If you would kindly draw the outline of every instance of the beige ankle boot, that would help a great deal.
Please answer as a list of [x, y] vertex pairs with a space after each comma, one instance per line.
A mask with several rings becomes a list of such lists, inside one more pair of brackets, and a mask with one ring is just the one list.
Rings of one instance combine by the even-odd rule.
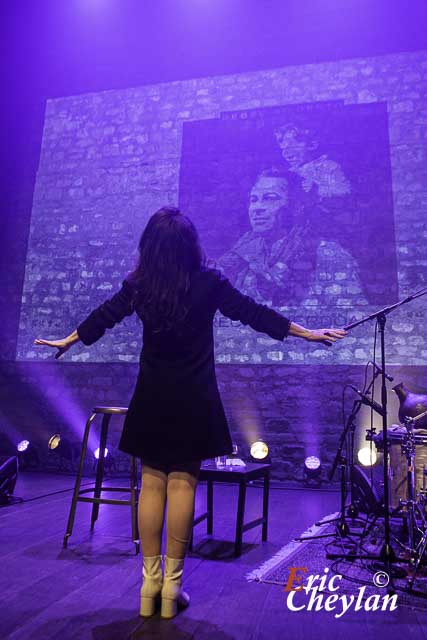
[[160, 599], [160, 595], [162, 587], [163, 580], [161, 560], [162, 556], [158, 555], [159, 556], [143, 557], [143, 582], [140, 593], [140, 615], [146, 617], [151, 616], [155, 613], [156, 605], [156, 601]]
[[184, 558], [180, 559], [171, 558], [165, 555], [164, 560], [164, 576], [161, 594], [162, 599], [161, 604], [161, 618], [173, 618], [177, 613], [178, 609], [184, 608], [188, 606], [190, 601], [189, 595], [181, 589], [182, 578], [184, 562]]

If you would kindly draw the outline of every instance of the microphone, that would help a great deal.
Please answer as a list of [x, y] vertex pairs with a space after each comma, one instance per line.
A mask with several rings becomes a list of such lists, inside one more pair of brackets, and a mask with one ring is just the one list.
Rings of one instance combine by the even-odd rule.
[[[370, 361], [370, 362], [379, 374], [381, 374], [383, 373], [383, 369], [376, 363], [372, 361]], [[387, 380], [392, 381], [394, 380], [394, 377], [393, 377], [386, 372], [385, 371], [385, 376]]]
[[384, 415], [384, 411], [382, 405], [377, 402], [364, 393], [353, 385], [349, 385], [352, 390], [359, 395], [363, 404], [372, 407], [376, 412], [382, 416]]

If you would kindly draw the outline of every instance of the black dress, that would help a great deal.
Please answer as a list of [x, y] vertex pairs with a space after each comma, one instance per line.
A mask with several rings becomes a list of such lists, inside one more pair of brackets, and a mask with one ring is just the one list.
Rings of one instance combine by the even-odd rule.
[[[197, 459], [201, 460], [231, 453], [232, 443], [227, 421], [217, 385], [214, 357], [213, 318], [217, 310], [227, 317], [241, 322], [278, 340], [283, 340], [288, 334], [290, 320], [272, 309], [239, 292], [218, 269], [204, 267], [192, 275], [188, 298], [189, 311], [185, 322], [180, 329], [155, 333], [144, 325], [138, 377], [125, 420], [119, 446], [120, 450], [134, 456], [164, 463], [185, 462]], [[102, 337], [106, 330], [134, 312], [133, 286], [125, 279], [119, 292], [95, 309], [76, 329], [84, 345], [90, 345]], [[137, 309], [137, 314], [142, 318], [143, 313]]]

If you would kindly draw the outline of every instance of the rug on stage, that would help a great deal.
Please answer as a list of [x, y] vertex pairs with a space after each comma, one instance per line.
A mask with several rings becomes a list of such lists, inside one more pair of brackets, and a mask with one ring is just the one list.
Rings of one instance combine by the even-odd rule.
[[[338, 575], [342, 576], [339, 590], [341, 594], [358, 596], [362, 587], [366, 587], [362, 590], [364, 599], [388, 590], [381, 584], [384, 579], [380, 574], [384, 569], [382, 563], [377, 564], [373, 559], [327, 559], [326, 553], [355, 553], [362, 555], [378, 556], [384, 544], [384, 522], [379, 520], [365, 537], [354, 536], [352, 542], [346, 538], [341, 540], [335, 536], [336, 526], [327, 521], [339, 517], [337, 512], [323, 518], [307, 530], [301, 533], [301, 537], [316, 536], [331, 534], [331, 538], [324, 538], [302, 541], [291, 540], [272, 557], [259, 567], [246, 575], [247, 580], [284, 586], [289, 582], [291, 567], [307, 567], [306, 575], [325, 575], [327, 567], [328, 576]], [[395, 566], [400, 575], [394, 576], [392, 580], [394, 592], [398, 594], [398, 605], [427, 611], [427, 568], [425, 562], [419, 567], [411, 590], [409, 583], [413, 570], [410, 564], [403, 559], [407, 554], [396, 541], [402, 538], [402, 520], [392, 520], [391, 545], [400, 561]], [[351, 527], [351, 533], [362, 532], [364, 529]]]

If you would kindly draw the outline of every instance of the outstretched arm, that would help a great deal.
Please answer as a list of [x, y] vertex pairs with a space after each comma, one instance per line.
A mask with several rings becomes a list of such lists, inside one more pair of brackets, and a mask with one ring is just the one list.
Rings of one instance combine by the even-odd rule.
[[243, 294], [239, 290], [232, 286], [230, 282], [221, 272], [217, 271], [216, 276], [218, 280], [218, 297], [217, 306], [222, 314], [234, 320], [238, 320], [244, 324], [251, 326], [254, 330], [265, 333], [275, 339], [283, 341], [288, 335], [307, 340], [322, 343], [329, 346], [346, 335], [346, 331], [339, 329], [308, 329], [292, 321], [268, 306], [258, 303], [251, 297]]
[[123, 320], [125, 316], [131, 315], [134, 310], [133, 290], [130, 284], [124, 279], [121, 289], [111, 298], [107, 300], [89, 314], [70, 335], [65, 338], [58, 340], [47, 340], [39, 338], [34, 341], [34, 344], [55, 347], [58, 351], [55, 356], [56, 360], [60, 357], [74, 344], [80, 340], [88, 346], [100, 339], [104, 334], [107, 328], [111, 328], [116, 324]]
[[55, 355], [56, 359], [60, 358], [71, 346], [80, 340], [77, 330], [74, 330], [70, 335], [63, 339], [55, 340], [47, 340], [39, 338], [34, 340], [34, 344], [39, 345], [45, 345], [59, 349]]
[[101, 338], [104, 334], [106, 329], [110, 329], [123, 320], [125, 316], [131, 315], [135, 309], [134, 304], [134, 290], [127, 280], [123, 280], [121, 289], [111, 298], [107, 300], [89, 314], [85, 320], [78, 325], [77, 330], [78, 336], [85, 345], [89, 346]]
[[289, 329], [288, 335], [304, 339], [308, 341], [320, 342], [325, 345], [330, 346], [339, 339], [341, 339], [347, 335], [347, 331], [340, 329], [307, 329], [296, 323], [291, 322]]

